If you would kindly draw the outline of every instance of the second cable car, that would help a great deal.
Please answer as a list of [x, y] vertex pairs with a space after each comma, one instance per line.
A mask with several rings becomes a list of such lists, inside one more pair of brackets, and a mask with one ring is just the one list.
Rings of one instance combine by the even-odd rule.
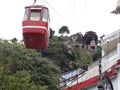
[[46, 49], [48, 47], [49, 37], [49, 11], [47, 7], [39, 5], [33, 5], [25, 7], [25, 12], [24, 19], [22, 23], [23, 29], [23, 36], [25, 47], [31, 49]]

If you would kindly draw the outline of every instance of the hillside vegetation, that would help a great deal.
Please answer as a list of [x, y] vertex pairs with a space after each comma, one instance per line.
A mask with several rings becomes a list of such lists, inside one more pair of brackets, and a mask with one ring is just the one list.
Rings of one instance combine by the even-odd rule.
[[83, 49], [80, 45], [80, 43], [76, 41], [72, 41], [69, 37], [63, 37], [54, 36], [50, 41], [48, 49], [44, 50], [45, 51], [38, 50], [26, 49], [24, 46], [24, 45], [23, 41], [18, 42], [17, 39], [7, 40], [0, 39], [0, 90], [59, 90], [59, 74], [72, 70], [76, 69], [77, 68], [81, 68], [86, 70], [88, 65], [92, 63], [94, 60], [93, 61], [93, 56], [97, 58], [99, 55], [96, 54]]

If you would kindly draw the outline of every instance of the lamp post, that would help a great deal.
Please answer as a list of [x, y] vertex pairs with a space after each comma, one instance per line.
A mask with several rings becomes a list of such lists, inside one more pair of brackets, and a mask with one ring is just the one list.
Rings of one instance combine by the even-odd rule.
[[107, 59], [109, 56], [109, 40], [107, 40]]
[[102, 57], [103, 57], [105, 53], [103, 51], [101, 43], [104, 37], [105, 37], [104, 33], [100, 38], [100, 40], [99, 44], [100, 44]]

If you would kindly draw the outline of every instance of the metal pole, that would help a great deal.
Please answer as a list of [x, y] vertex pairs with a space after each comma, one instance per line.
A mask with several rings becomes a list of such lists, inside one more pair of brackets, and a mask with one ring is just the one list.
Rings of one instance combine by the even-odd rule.
[[34, 3], [36, 3], [36, 0], [34, 0]]
[[[99, 70], [99, 79], [98, 90], [104, 90], [103, 86], [102, 75], [102, 68], [101, 59], [99, 59], [99, 66], [98, 64]], [[101, 40], [103, 39], [104, 35], [100, 37], [100, 47], [101, 45]]]
[[34, 0], [33, 6], [36, 2], [36, 0]]

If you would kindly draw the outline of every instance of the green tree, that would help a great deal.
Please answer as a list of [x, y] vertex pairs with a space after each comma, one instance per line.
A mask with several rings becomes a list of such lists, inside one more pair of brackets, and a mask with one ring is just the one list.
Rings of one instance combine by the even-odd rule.
[[66, 39], [60, 37], [54, 36], [52, 43], [49, 47], [48, 49], [50, 54], [46, 57], [42, 57], [42, 53], [32, 49], [27, 49], [25, 48], [23, 43], [20, 43], [15, 40], [14, 39], [12, 44], [9, 40], [6, 40], [0, 39], [0, 89], [3, 90], [59, 90], [58, 83], [59, 85], [59, 74], [61, 73], [75, 69], [75, 67], [71, 66], [71, 61], [73, 66], [77, 65], [79, 67], [86, 67], [93, 62], [93, 58], [95, 59], [99, 57], [99, 54], [95, 55], [81, 48], [77, 48], [75, 45], [76, 45], [76, 42], [72, 42], [73, 45], [74, 43], [74, 46], [72, 46], [72, 49], [75, 55], [75, 60], [70, 60], [66, 57], [65, 52], [68, 49], [67, 46], [65, 46], [64, 42], [67, 42]]
[[76, 41], [82, 44], [83, 42], [83, 35], [80, 33], [75, 34], [78, 36], [77, 40]]
[[86, 51], [83, 49], [79, 49], [75, 50], [75, 58], [77, 63], [79, 63], [79, 67], [80, 67], [86, 70], [89, 64], [90, 65], [92, 62], [93, 64], [93, 56], [92, 58], [93, 54], [93, 53]]
[[50, 28], [50, 39], [52, 39], [55, 33], [55, 31]]
[[17, 43], [18, 40], [16, 39], [18, 38], [14, 38], [10, 40], [12, 43]]
[[97, 52], [93, 54], [93, 61], [97, 61], [98, 59], [102, 58], [102, 56], [101, 52]]
[[56, 84], [58, 84], [59, 80], [59, 74], [60, 72], [58, 68], [56, 67], [55, 66], [55, 65], [46, 59], [42, 60], [38, 60], [33, 63], [33, 70], [31, 72], [31, 76], [33, 81], [38, 85], [41, 84], [39, 85], [47, 86], [49, 90], [57, 90], [58, 88]]
[[29, 73], [25, 71], [18, 71], [14, 74], [12, 75], [5, 74], [6, 70], [4, 73], [4, 77], [1, 77], [5, 79], [2, 80], [2, 84], [0, 86], [0, 90], [46, 90], [46, 88], [40, 85], [36, 85], [32, 80], [31, 82], [31, 77]]
[[69, 34], [70, 32], [67, 26], [63, 26], [59, 29], [59, 33], [63, 36], [64, 32], [65, 33]]
[[[57, 90], [58, 88], [59, 72], [60, 72], [58, 67], [57, 67], [49, 60], [45, 58], [41, 57], [41, 53], [40, 53], [35, 50], [30, 49], [26, 49], [23, 44], [16, 42], [17, 43], [12, 43], [7, 40], [0, 40], [0, 89], [3, 90]], [[39, 81], [41, 82], [38, 82]]]

